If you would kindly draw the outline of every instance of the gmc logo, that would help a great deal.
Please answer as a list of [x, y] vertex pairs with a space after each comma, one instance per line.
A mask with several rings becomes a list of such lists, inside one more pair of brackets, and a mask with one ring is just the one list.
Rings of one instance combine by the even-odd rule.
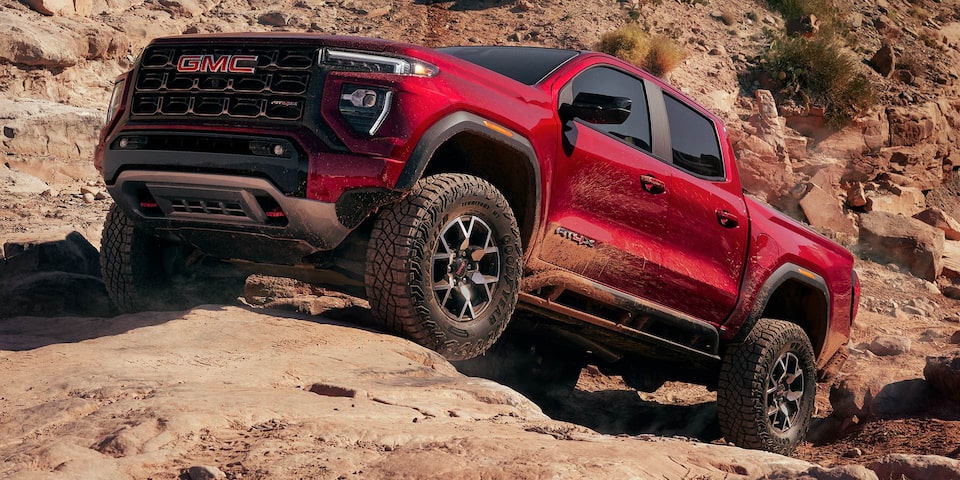
[[177, 71], [181, 72], [220, 73], [230, 73], [253, 74], [258, 61], [258, 56], [254, 55], [224, 55], [217, 57], [213, 55], [205, 54], [203, 55], [184, 55], [180, 57], [177, 66]]

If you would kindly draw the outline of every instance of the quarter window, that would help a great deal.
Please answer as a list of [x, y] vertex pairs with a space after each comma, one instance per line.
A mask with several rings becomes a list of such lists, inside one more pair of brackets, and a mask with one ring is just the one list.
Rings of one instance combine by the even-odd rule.
[[651, 152], [651, 139], [649, 115], [643, 82], [641, 80], [611, 68], [599, 67], [585, 71], [575, 78], [572, 84], [572, 92], [571, 99], [584, 92], [609, 96], [629, 98], [632, 102], [628, 118], [622, 124], [595, 124], [579, 120], [595, 129], [615, 137], [623, 142], [648, 152]]
[[673, 152], [673, 162], [677, 167], [699, 176], [715, 178], [724, 178], [724, 169], [714, 123], [695, 110], [670, 95], [664, 94], [664, 98], [670, 130]]

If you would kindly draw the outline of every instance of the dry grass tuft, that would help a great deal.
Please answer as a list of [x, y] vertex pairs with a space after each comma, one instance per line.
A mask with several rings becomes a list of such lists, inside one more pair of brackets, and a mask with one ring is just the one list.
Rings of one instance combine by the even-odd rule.
[[630, 25], [603, 35], [595, 48], [599, 51], [615, 56], [640, 67], [657, 76], [663, 76], [678, 66], [685, 56], [685, 52], [682, 47], [668, 37], [660, 35], [652, 35], [645, 31], [637, 25]]

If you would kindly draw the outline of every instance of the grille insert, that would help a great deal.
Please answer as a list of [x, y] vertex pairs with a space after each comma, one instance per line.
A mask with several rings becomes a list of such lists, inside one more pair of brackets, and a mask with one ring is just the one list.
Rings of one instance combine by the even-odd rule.
[[[135, 84], [131, 112], [134, 117], [168, 117], [181, 118], [185, 117], [257, 119], [261, 118], [292, 121], [302, 118], [314, 65], [318, 54], [316, 48], [291, 47], [262, 48], [243, 46], [229, 49], [207, 46], [158, 47], [148, 48], [142, 57]], [[258, 57], [254, 73], [227, 73], [227, 61], [220, 61], [223, 56], [252, 55]], [[211, 61], [198, 72], [179, 72], [176, 65], [184, 55], [201, 56]]]
[[172, 208], [173, 212], [197, 214], [222, 215], [237, 217], [246, 217], [248, 216], [240, 203], [234, 202], [203, 200], [179, 199], [170, 199], [170, 204]]

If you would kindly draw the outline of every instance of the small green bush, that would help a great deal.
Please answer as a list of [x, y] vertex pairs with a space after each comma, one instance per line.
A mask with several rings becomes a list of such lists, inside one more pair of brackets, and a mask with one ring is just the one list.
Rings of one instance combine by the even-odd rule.
[[668, 37], [660, 35], [652, 35], [645, 31], [637, 25], [629, 25], [603, 35], [595, 48], [598, 51], [606, 53], [638, 66], [657, 76], [662, 76], [675, 68], [685, 58], [685, 53], [681, 46]]
[[827, 121], [834, 127], [843, 127], [859, 112], [875, 104], [876, 100], [876, 90], [868, 77], [858, 71], [856, 60], [842, 50], [834, 40], [824, 37], [810, 39], [795, 37], [775, 40], [766, 56], [765, 63], [768, 75], [780, 81], [782, 86], [780, 93], [806, 104], [823, 105]]

